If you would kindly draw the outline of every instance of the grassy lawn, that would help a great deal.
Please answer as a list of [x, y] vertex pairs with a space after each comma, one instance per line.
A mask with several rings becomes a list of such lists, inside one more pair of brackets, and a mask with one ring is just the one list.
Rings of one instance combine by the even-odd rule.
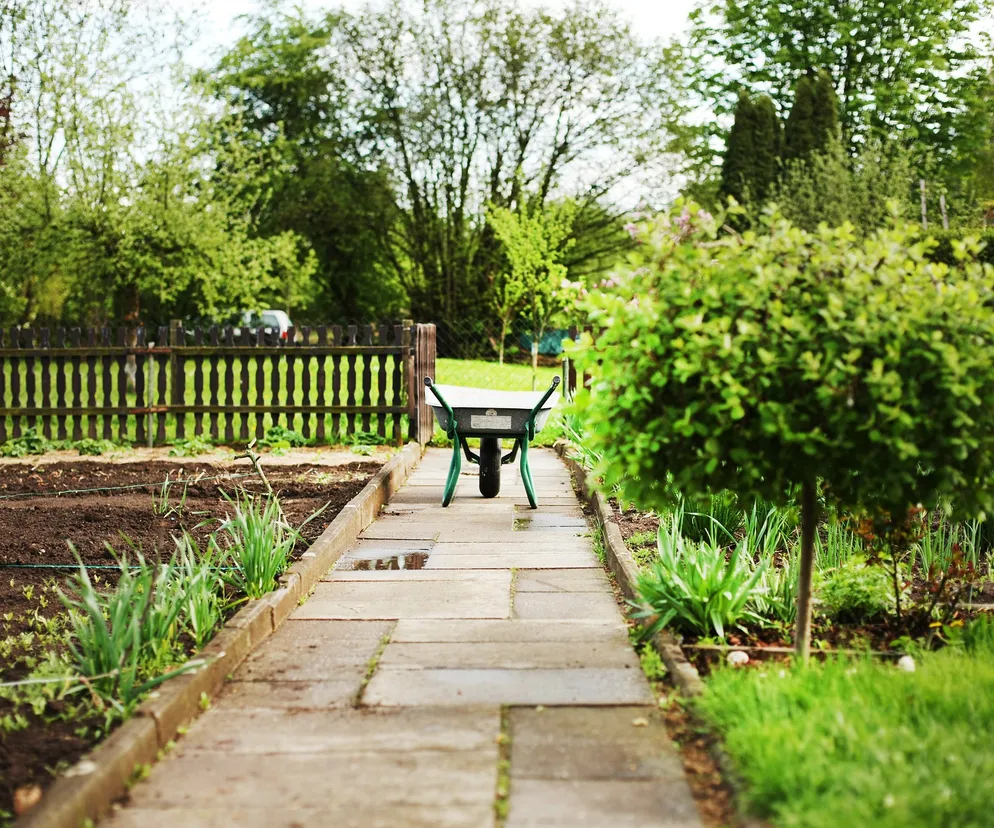
[[951, 648], [919, 657], [915, 673], [902, 672], [891, 663], [840, 660], [803, 669], [782, 670], [776, 665], [753, 669], [721, 669], [708, 680], [708, 692], [698, 703], [700, 710], [722, 733], [726, 748], [746, 782], [746, 800], [754, 814], [782, 826], [929, 826], [991, 826], [994, 797], [994, 645], [988, 624], [988, 641], [972, 650]]

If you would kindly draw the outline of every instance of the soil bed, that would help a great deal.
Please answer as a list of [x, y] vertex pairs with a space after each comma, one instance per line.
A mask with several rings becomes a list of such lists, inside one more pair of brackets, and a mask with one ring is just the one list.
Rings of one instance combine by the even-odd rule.
[[[71, 575], [76, 562], [67, 543], [71, 541], [85, 564], [98, 566], [90, 572], [104, 583], [114, 583], [116, 560], [107, 543], [121, 554], [136, 547], [148, 558], [172, 552], [171, 536], [185, 529], [202, 544], [230, 508], [223, 494], [233, 495], [237, 486], [254, 493], [265, 489], [245, 461], [238, 463], [49, 463], [35, 467], [28, 464], [5, 465], [0, 483], [0, 640], [39, 633], [38, 618], [50, 619], [62, 612], [55, 588]], [[14, 790], [31, 783], [46, 786], [57, 772], [72, 764], [98, 740], [102, 716], [54, 718], [51, 704], [45, 720], [28, 712], [28, 727], [19, 730], [1, 726], [14, 708], [10, 702], [0, 697], [0, 826], [5, 825], [12, 811]], [[355, 462], [339, 465], [263, 465], [289, 521], [296, 526], [327, 504], [323, 512], [305, 527], [293, 555], [298, 558], [379, 469], [380, 462]], [[161, 497], [161, 482], [168, 477], [173, 480], [203, 479], [170, 487], [169, 503], [180, 512], [162, 518], [153, 511], [153, 498]], [[0, 659], [0, 682], [21, 679], [34, 667], [22, 658]], [[60, 495], [55, 492], [145, 484], [159, 481], [160, 486]], [[67, 567], [48, 570], [38, 565]]]
[[[901, 653], [892, 648], [892, 643], [908, 632], [890, 617], [856, 624], [840, 624], [816, 613], [812, 620], [812, 653], [816, 658], [820, 650], [852, 650]], [[792, 659], [788, 653], [763, 652], [763, 648], [792, 648], [792, 629], [744, 623], [745, 630], [729, 630], [725, 641], [733, 649], [738, 646], [747, 647], [750, 662], [774, 661], [788, 663]], [[656, 557], [656, 536], [660, 521], [656, 514], [630, 510], [622, 511], [613, 498], [611, 502], [627, 547], [640, 567], [647, 567]], [[727, 651], [694, 649], [699, 638], [687, 634], [683, 639], [685, 655], [703, 675], [707, 675], [716, 664], [725, 658]], [[989, 564], [981, 562], [980, 577], [972, 592], [972, 602], [979, 605], [994, 603], [994, 582], [989, 575]], [[910, 593], [917, 599], [923, 599], [925, 588], [921, 575], [916, 570]], [[962, 605], [956, 615], [956, 620], [965, 622], [976, 616], [976, 612]]]

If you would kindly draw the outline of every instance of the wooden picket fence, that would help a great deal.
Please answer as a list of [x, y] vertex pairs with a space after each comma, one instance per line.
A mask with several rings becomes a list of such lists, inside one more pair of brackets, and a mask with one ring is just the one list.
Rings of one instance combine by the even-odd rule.
[[153, 331], [142, 329], [48, 329], [12, 328], [0, 331], [0, 443], [32, 427], [50, 440], [111, 439], [150, 445], [202, 435], [229, 444], [263, 437], [270, 426], [284, 425], [319, 443], [357, 440], [403, 442], [403, 420], [407, 419], [409, 439], [425, 442], [432, 436], [420, 377], [435, 373], [434, 325], [321, 326], [290, 329], [284, 342], [268, 343], [264, 332], [217, 327], [187, 332], [179, 321]]

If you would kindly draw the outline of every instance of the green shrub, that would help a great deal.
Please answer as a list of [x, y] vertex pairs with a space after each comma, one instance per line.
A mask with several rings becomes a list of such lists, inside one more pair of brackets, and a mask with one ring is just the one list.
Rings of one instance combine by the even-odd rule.
[[30, 455], [40, 455], [52, 450], [53, 444], [34, 428], [26, 428], [21, 436], [9, 439], [0, 446], [0, 457], [22, 457]]
[[267, 430], [264, 438], [258, 441], [258, 446], [276, 449], [285, 449], [302, 447], [307, 445], [308, 440], [302, 436], [299, 432], [278, 425], [272, 427]]
[[[672, 500], [671, 486], [688, 498], [727, 490], [747, 502], [758, 497], [783, 505], [791, 492], [800, 492], [802, 532], [801, 572], [812, 571], [820, 489], [831, 507], [841, 512], [902, 515], [919, 502], [930, 508], [944, 497], [967, 516], [994, 512], [994, 487], [986, 485], [994, 470], [994, 269], [978, 264], [975, 246], [965, 245], [956, 268], [929, 262], [920, 229], [909, 224], [859, 238], [851, 226], [807, 232], [774, 218], [763, 231], [719, 236], [713, 222], [687, 209], [644, 228], [639, 256], [629, 271], [615, 275], [619, 287], [590, 296], [590, 322], [601, 330], [596, 341], [585, 335], [569, 354], [592, 378], [592, 392], [578, 400], [591, 450], [603, 456], [598, 468], [605, 486], [621, 485], [627, 501], [662, 512]], [[809, 635], [809, 579], [799, 589], [798, 650], [806, 658]]]
[[895, 605], [894, 588], [889, 574], [880, 567], [867, 564], [861, 557], [853, 557], [826, 577], [816, 593], [823, 613], [839, 623], [857, 623], [876, 618], [894, 611]]
[[180, 457], [193, 457], [208, 453], [214, 450], [214, 446], [211, 440], [207, 437], [202, 435], [174, 443], [169, 452], [169, 456]]
[[116, 445], [113, 441], [101, 439], [86, 438], [69, 444], [71, 448], [76, 450], [80, 456], [100, 456], [115, 449]]
[[984, 263], [994, 265], [994, 229], [946, 230], [936, 228], [928, 230], [927, 237], [934, 240], [934, 244], [926, 254], [929, 261], [940, 263], [953, 267], [957, 265], [957, 247], [967, 238], [978, 239], [984, 246], [975, 253], [977, 260]]

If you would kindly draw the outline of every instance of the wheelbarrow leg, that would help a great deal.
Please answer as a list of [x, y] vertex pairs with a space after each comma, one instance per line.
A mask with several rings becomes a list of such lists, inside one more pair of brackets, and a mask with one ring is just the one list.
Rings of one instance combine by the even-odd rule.
[[537, 508], [537, 503], [528, 460], [528, 438], [526, 437], [521, 439], [520, 443], [521, 447], [520, 470], [522, 481], [524, 485], [530, 506], [533, 510]]
[[459, 435], [455, 432], [452, 436], [453, 444], [453, 453], [451, 461], [447, 480], [443, 496], [442, 506], [447, 507], [453, 498], [458, 480], [461, 470], [461, 448]]

